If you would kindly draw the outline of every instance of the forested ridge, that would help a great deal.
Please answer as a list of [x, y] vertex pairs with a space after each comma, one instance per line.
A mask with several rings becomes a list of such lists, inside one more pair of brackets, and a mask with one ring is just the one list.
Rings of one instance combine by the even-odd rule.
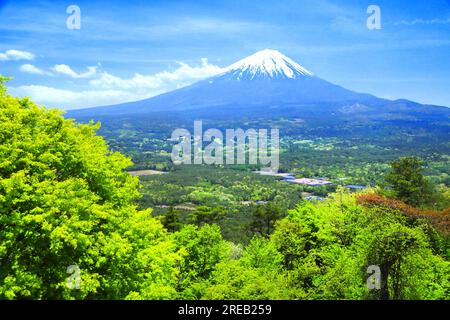
[[[27, 98], [14, 98], [6, 92], [3, 76], [0, 80], [0, 299], [446, 299], [450, 299], [450, 257], [449, 200], [448, 187], [437, 188], [423, 174], [421, 161], [413, 157], [406, 157], [392, 163], [390, 173], [385, 176], [386, 187], [378, 186], [354, 194], [339, 186], [324, 202], [310, 202], [294, 199], [287, 204], [287, 190], [282, 190], [263, 205], [252, 207], [247, 237], [241, 241], [237, 237], [225, 236], [221, 229], [228, 207], [200, 206], [185, 219], [172, 207], [169, 214], [157, 215], [142, 206], [139, 179], [125, 172], [132, 164], [131, 159], [109, 148], [103, 137], [96, 134], [100, 124], [82, 124], [64, 118], [60, 111], [39, 106]], [[380, 289], [370, 289], [367, 283], [369, 266], [378, 266], [381, 271]], [[68, 266], [78, 266], [81, 278], [79, 289], [68, 286]]]

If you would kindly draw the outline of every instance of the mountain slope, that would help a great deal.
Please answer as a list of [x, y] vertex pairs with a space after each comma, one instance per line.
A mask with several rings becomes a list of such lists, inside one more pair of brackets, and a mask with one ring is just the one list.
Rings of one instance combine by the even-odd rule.
[[[230, 108], [237, 109], [249, 108], [264, 111], [269, 107], [282, 107], [287, 106], [300, 108], [306, 105], [326, 105], [330, 115], [336, 112], [349, 115], [356, 112], [366, 114], [389, 112], [416, 112], [435, 113], [436, 109], [404, 100], [394, 101], [378, 98], [370, 94], [358, 93], [333, 84], [314, 75], [308, 70], [277, 51], [266, 49], [256, 53], [231, 65], [221, 74], [186, 87], [148, 99], [139, 101], [110, 106], [71, 111], [68, 116], [79, 117], [91, 117], [108, 115], [143, 114], [149, 114], [155, 112], [176, 112], [190, 110], [216, 110], [221, 113]], [[449, 114], [450, 109], [440, 108], [438, 114]], [[401, 107], [398, 111], [395, 107]]]

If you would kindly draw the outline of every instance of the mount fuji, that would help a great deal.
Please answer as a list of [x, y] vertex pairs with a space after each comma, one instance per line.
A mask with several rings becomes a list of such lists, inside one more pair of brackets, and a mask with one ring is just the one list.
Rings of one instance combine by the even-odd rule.
[[278, 51], [275, 50], [265, 49], [239, 61], [226, 68], [225, 75], [229, 74], [229, 79], [242, 80], [251, 80], [261, 78], [280, 79], [287, 78], [292, 79], [304, 77], [312, 77], [313, 74], [289, 58], [285, 56]]
[[271, 113], [274, 109], [278, 115], [286, 109], [293, 116], [307, 116], [312, 113], [320, 115], [340, 115], [345, 116], [364, 115], [374, 117], [390, 117], [394, 114], [406, 113], [408, 117], [420, 115], [427, 115], [450, 117], [450, 108], [423, 105], [406, 100], [397, 100], [393, 101], [379, 98], [369, 94], [355, 92], [329, 82], [318, 77], [302, 66], [276, 50], [264, 49], [225, 68], [222, 73], [210, 78], [198, 82], [186, 87], [144, 100], [111, 106], [99, 107], [69, 111], [68, 116], [78, 118], [95, 118], [99, 116], [138, 115], [166, 112], [177, 113], [184, 111], [206, 113], [233, 113], [237, 118], [241, 112], [250, 110], [262, 113]]

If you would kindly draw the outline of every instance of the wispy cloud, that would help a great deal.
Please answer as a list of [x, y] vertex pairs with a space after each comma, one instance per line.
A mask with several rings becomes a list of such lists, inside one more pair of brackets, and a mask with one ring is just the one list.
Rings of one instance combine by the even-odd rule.
[[50, 76], [63, 75], [68, 76], [75, 79], [90, 78], [97, 74], [98, 66], [91, 66], [87, 67], [87, 71], [78, 73], [72, 69], [69, 65], [63, 64], [59, 64], [55, 65], [48, 71], [42, 69], [34, 65], [30, 64], [25, 64], [20, 66], [19, 71], [30, 74]]
[[53, 67], [51, 70], [57, 74], [67, 75], [68, 76], [76, 79], [81, 78], [89, 78], [93, 76], [97, 73], [97, 66], [91, 66], [87, 67], [87, 71], [82, 73], [78, 73], [75, 71], [69, 66], [65, 64], [58, 64]]
[[[228, 19], [212, 16], [169, 15], [165, 19], [161, 20], [154, 17], [154, 10], [143, 7], [134, 13], [134, 19], [128, 20], [120, 12], [104, 12], [100, 15], [93, 16], [83, 15], [83, 20], [82, 30], [90, 30], [83, 34], [84, 39], [88, 40], [129, 41], [135, 41], [146, 42], [168, 38], [201, 34], [221, 36], [237, 35], [258, 31], [269, 31], [278, 27], [267, 23], [233, 19]], [[22, 8], [21, 14], [10, 18], [9, 22], [0, 20], [0, 30], [4, 32], [22, 32], [46, 36], [50, 35], [57, 38], [71, 36], [65, 24], [67, 16], [63, 15], [48, 8], [44, 9], [37, 7], [30, 6], [30, 8]], [[34, 18], [38, 14], [40, 18], [37, 22]]]
[[421, 19], [407, 20], [403, 20], [399, 22], [395, 23], [395, 25], [445, 25], [450, 24], [450, 18], [446, 19], [433, 19], [427, 20]]
[[34, 58], [34, 54], [30, 52], [11, 49], [4, 52], [0, 52], [0, 61], [15, 60], [33, 60]]
[[382, 42], [363, 42], [355, 44], [352, 43], [336, 45], [294, 45], [289, 49], [292, 53], [313, 55], [314, 54], [324, 54], [322, 53], [333, 54], [352, 53], [354, 54], [364, 52], [389, 51], [424, 48], [437, 48], [450, 46], [450, 39], [421, 39], [420, 41], [416, 40], [401, 40], [393, 41], [393, 40]]
[[19, 69], [22, 72], [31, 74], [42, 75], [52, 75], [51, 73], [41, 69], [31, 64], [23, 64], [25, 65], [21, 65]]

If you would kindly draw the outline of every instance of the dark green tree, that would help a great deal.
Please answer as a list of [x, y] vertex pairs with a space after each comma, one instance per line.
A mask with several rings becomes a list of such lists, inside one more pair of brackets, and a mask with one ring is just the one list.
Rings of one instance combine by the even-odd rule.
[[258, 205], [251, 211], [252, 219], [249, 225], [248, 230], [250, 234], [255, 234], [263, 236], [267, 236], [271, 234], [274, 228], [275, 222], [283, 217], [282, 211], [276, 204], [268, 203], [270, 204]]
[[391, 196], [413, 206], [418, 207], [431, 204], [434, 198], [433, 186], [423, 173], [423, 163], [418, 157], [403, 157], [391, 163], [391, 170], [385, 177], [385, 182], [393, 189], [387, 192], [387, 194], [391, 193]]
[[201, 226], [205, 224], [212, 224], [220, 222], [225, 216], [225, 212], [222, 207], [218, 207], [198, 206], [189, 216], [189, 222], [190, 222], [198, 226]]
[[177, 210], [172, 206], [170, 206], [166, 214], [163, 219], [163, 224], [166, 228], [167, 230], [171, 232], [175, 232], [180, 230], [183, 224], [182, 224], [179, 211]]

